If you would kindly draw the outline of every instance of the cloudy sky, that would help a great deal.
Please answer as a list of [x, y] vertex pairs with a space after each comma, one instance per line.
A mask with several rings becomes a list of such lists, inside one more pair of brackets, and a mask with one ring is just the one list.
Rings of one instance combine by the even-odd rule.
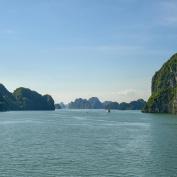
[[177, 51], [177, 0], [71, 0], [0, 0], [0, 60], [1, 66], [0, 73], [1, 81], [11, 91], [20, 86], [28, 87], [39, 92], [52, 94], [56, 102], [64, 101], [66, 103], [78, 97], [82, 97], [86, 98], [94, 96], [98, 96], [102, 101], [107, 100], [120, 101], [128, 101], [139, 98], [147, 99], [150, 95], [151, 77], [169, 57]]

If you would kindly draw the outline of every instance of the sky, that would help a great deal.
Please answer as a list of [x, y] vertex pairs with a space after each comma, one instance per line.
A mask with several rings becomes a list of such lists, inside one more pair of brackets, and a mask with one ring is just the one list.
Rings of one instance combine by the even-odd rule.
[[79, 97], [86, 98], [95, 96], [99, 97], [101, 101], [110, 100], [120, 102], [134, 100], [140, 98], [147, 100], [150, 95], [151, 89], [151, 79], [153, 75], [162, 65], [172, 55], [177, 51], [177, 0], [71, 0], [0, 0], [0, 62], [1, 66], [0, 73], [0, 80], [11, 92], [20, 86], [26, 87], [44, 94], [51, 94], [56, 102], [63, 102], [67, 103]]

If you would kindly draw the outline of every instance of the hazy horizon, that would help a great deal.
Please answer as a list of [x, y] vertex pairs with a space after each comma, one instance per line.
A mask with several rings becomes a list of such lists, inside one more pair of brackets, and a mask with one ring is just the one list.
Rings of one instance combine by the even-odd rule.
[[177, 37], [176, 33], [177, 29], [177, 2], [173, 0], [142, 1], [134, 0], [92, 0], [88, 1], [76, 0], [36, 0], [26, 1], [18, 0], [14, 1], [10, 0], [2, 0], [0, 8], [0, 61], [2, 67], [0, 71], [1, 78], [0, 82], [3, 84], [11, 91], [21, 86], [29, 88], [43, 94], [47, 93], [53, 96], [56, 103], [61, 102], [67, 103], [77, 98], [88, 98], [96, 96], [102, 101], [110, 100], [120, 102], [126, 101], [127, 102], [141, 98], [146, 100], [150, 96], [151, 86], [151, 79], [154, 74], [177, 50]]

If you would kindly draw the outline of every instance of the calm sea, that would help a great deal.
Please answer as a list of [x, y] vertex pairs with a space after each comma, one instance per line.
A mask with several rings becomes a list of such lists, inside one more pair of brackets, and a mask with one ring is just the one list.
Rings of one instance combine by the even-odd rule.
[[71, 176], [75, 177], [79, 176], [83, 177], [87, 176], [96, 177], [107, 177], [112, 176], [119, 177], [173, 177], [177, 176], [177, 116], [162, 114], [144, 114], [138, 111], [112, 111], [110, 114], [103, 110], [59, 110], [52, 112], [10, 112], [0, 113], [0, 177], [48, 177]]

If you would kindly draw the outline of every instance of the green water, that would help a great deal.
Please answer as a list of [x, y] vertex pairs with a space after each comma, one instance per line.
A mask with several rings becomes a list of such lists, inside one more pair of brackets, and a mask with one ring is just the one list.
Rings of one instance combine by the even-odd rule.
[[109, 176], [124, 177], [173, 177], [177, 176], [177, 116], [161, 114], [144, 114], [137, 111], [114, 111], [109, 114], [103, 110], [79, 111], [81, 110], [69, 111], [62, 110], [51, 112], [10, 112], [0, 113], [0, 177], [47, 177], [70, 176], [86, 176], [105, 177]]

